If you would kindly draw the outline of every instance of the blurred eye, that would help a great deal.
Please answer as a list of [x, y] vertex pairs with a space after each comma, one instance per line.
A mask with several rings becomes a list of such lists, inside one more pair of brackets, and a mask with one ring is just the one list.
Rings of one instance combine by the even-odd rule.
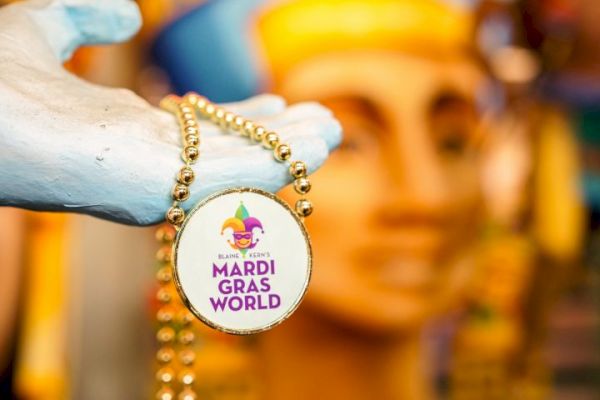
[[339, 149], [340, 151], [355, 152], [368, 151], [372, 146], [376, 145], [379, 134], [379, 129], [377, 125], [368, 120], [365, 120], [361, 115], [354, 115], [338, 116], [336, 115], [343, 127], [344, 137]]
[[360, 151], [361, 147], [361, 145], [360, 140], [354, 137], [348, 137], [348, 131], [345, 129], [344, 131], [345, 135], [343, 140], [338, 149], [338, 151], [354, 152], [359, 151]]
[[468, 138], [469, 135], [465, 128], [461, 126], [452, 126], [452, 122], [450, 122], [443, 124], [444, 126], [439, 129], [437, 133], [437, 142], [440, 152], [450, 155], [461, 155], [465, 150], [469, 143]]
[[451, 94], [441, 94], [433, 103], [430, 110], [430, 121], [431, 131], [439, 152], [443, 155], [452, 156], [460, 156], [469, 150], [474, 139], [476, 122], [476, 116], [474, 105], [467, 100], [457, 95]]
[[363, 99], [351, 98], [346, 98], [342, 99], [335, 99], [322, 102], [332, 110], [335, 116], [341, 123], [343, 130], [343, 141], [339, 148], [339, 152], [353, 153], [366, 152], [377, 146], [378, 141], [383, 132], [383, 128], [381, 120], [378, 113], [372, 104]]

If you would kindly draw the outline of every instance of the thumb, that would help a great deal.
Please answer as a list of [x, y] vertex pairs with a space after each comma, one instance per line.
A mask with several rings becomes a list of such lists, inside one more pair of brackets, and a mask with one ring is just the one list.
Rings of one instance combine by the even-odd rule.
[[[32, 0], [17, 3], [0, 10], [0, 26], [3, 26], [1, 19], [9, 19], [12, 13], [25, 14], [38, 29], [38, 36], [48, 44], [56, 57], [61, 61], [68, 59], [77, 48], [82, 45], [111, 43], [126, 40], [138, 31], [141, 24], [141, 17], [140, 12], [135, 2], [130, 0]], [[12, 24], [12, 29], [27, 29], [17, 24]]]

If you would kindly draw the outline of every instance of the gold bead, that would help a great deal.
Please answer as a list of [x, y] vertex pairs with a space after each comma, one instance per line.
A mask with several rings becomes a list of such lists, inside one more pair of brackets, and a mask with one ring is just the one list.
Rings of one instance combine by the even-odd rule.
[[182, 103], [179, 107], [177, 114], [180, 118], [185, 119], [190, 119], [194, 117], [194, 110], [190, 105], [184, 104]]
[[174, 95], [168, 95], [161, 100], [159, 106], [164, 110], [171, 112], [176, 112], [178, 105], [180, 100], [178, 96]]
[[178, 183], [174, 185], [172, 192], [172, 196], [174, 200], [179, 201], [184, 201], [188, 199], [189, 197], [190, 192], [189, 191], [189, 187], [184, 184]]
[[191, 312], [186, 309], [184, 309], [179, 313], [178, 318], [179, 323], [185, 326], [190, 324], [195, 318], [195, 317]]
[[169, 263], [171, 260], [172, 250], [171, 246], [163, 246], [157, 251], [155, 256], [158, 261], [165, 263]]
[[196, 126], [189, 126], [184, 128], [184, 134], [189, 135], [198, 135], [199, 131], [198, 127]]
[[277, 133], [273, 132], [270, 132], [264, 136], [263, 141], [263, 146], [268, 149], [274, 149], [279, 143], [279, 137]]
[[179, 359], [183, 365], [184, 365], [188, 366], [193, 364], [195, 360], [196, 356], [195, 352], [190, 349], [186, 349], [179, 352]]
[[181, 114], [180, 114], [182, 119], [187, 120], [192, 120], [194, 119], [194, 115], [191, 108], [186, 108], [186, 111], [183, 111], [183, 109]]
[[313, 208], [312, 204], [309, 200], [305, 199], [301, 199], [296, 202], [295, 209], [298, 214], [302, 217], [307, 217], [312, 214], [313, 210]]
[[172, 367], [162, 367], [157, 371], [156, 376], [156, 380], [164, 384], [167, 384], [173, 382], [175, 373]]
[[211, 103], [205, 98], [203, 97], [199, 99], [195, 105], [199, 112], [204, 115], [206, 107]]
[[164, 344], [167, 343], [172, 342], [175, 336], [175, 331], [170, 327], [163, 327], [157, 332], [156, 337], [159, 342]]
[[260, 143], [267, 134], [267, 130], [264, 127], [260, 126], [255, 126], [255, 127], [252, 132], [251, 136], [252, 140]]
[[157, 321], [161, 322], [162, 323], [167, 323], [173, 320], [174, 314], [173, 308], [168, 306], [162, 306], [157, 312], [156, 317]]
[[223, 119], [225, 115], [226, 111], [222, 108], [220, 107], [216, 107], [215, 111], [211, 117], [211, 120], [216, 123], [220, 125], [220, 123]]
[[197, 127], [197, 121], [194, 119], [186, 119], [185, 121], [184, 119], [182, 126], [183, 124], [184, 129], [186, 128], [193, 127]]
[[172, 269], [170, 266], [166, 266], [159, 269], [156, 274], [156, 278], [159, 282], [164, 284], [169, 283], [172, 279]]
[[291, 149], [289, 145], [284, 143], [282, 143], [277, 145], [274, 151], [275, 158], [279, 161], [284, 161], [288, 160], [291, 156], [292, 154]]
[[209, 102], [204, 96], [200, 96], [198, 93], [190, 92], [184, 96], [187, 102], [191, 105], [196, 107], [201, 112], [205, 111], [204, 110], [204, 109]]
[[185, 162], [193, 163], [198, 159], [199, 155], [199, 150], [197, 146], [186, 146], [182, 154], [182, 157]]
[[241, 132], [242, 136], [246, 136], [250, 137], [254, 131], [255, 125], [252, 121], [246, 120], [243, 124], [242, 130]]
[[197, 400], [197, 394], [190, 388], [185, 388], [179, 393], [178, 400]]
[[175, 392], [169, 387], [163, 387], [157, 392], [156, 396], [156, 400], [174, 400], [175, 398]]
[[294, 178], [298, 178], [306, 176], [307, 172], [307, 168], [305, 163], [301, 161], [295, 161], [293, 162], [292, 162], [289, 169], [290, 173]]
[[185, 138], [186, 145], [193, 146], [198, 146], [199, 144], [199, 136], [194, 134], [188, 134], [190, 135], [186, 135]]
[[236, 116], [236, 115], [231, 112], [226, 112], [224, 116], [223, 121], [224, 128], [232, 128], [233, 122]]
[[164, 304], [168, 303], [172, 300], [172, 296], [170, 292], [166, 289], [165, 288], [161, 288], [157, 291], [156, 295], [156, 299], [160, 302]]
[[166, 216], [166, 221], [174, 225], [179, 225], [183, 221], [185, 217], [185, 213], [183, 209], [181, 207], [177, 206], [173, 206], [167, 211]]
[[312, 185], [309, 179], [305, 177], [299, 177], [301, 178], [297, 178], [294, 182], [294, 188], [296, 192], [300, 194], [304, 194], [308, 193], [311, 189]]
[[181, 99], [178, 105], [179, 111], [183, 111], [182, 112], [189, 109], [193, 109], [192, 105], [184, 99]]
[[231, 129], [232, 129], [237, 132], [240, 132], [243, 128], [244, 122], [245, 124], [245, 120], [243, 117], [239, 116], [235, 116], [235, 117], [231, 125]]
[[188, 345], [194, 342], [195, 336], [193, 331], [186, 329], [184, 329], [179, 332], [178, 338], [179, 342], [183, 345]]
[[179, 170], [177, 177], [177, 181], [182, 184], [186, 185], [190, 185], [194, 180], [195, 176], [193, 169], [187, 166], [185, 166]]
[[175, 237], [175, 233], [172, 227], [168, 226], [164, 225], [166, 226], [162, 226], [156, 231], [155, 235], [156, 241], [164, 243], [168, 243], [173, 241]]
[[214, 115], [216, 108], [214, 104], [210, 103], [208, 103], [204, 108], [202, 112], [202, 113], [205, 117], [210, 119]]
[[192, 105], [196, 105], [197, 104], [199, 100], [203, 99], [203, 97], [198, 95], [197, 93], [191, 92], [187, 92], [184, 97], [187, 102]]
[[157, 361], [164, 364], [169, 363], [172, 361], [175, 355], [175, 351], [172, 348], [168, 347], [162, 347], [157, 351], [156, 356]]
[[195, 379], [195, 375], [193, 371], [190, 369], [184, 369], [179, 375], [178, 380], [179, 378], [179, 382], [183, 385], [189, 385], [193, 384]]

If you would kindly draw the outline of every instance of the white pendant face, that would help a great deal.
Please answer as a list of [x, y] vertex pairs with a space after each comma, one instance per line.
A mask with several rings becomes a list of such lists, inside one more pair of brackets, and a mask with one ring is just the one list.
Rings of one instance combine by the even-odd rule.
[[236, 188], [220, 192], [199, 203], [189, 214], [177, 236], [174, 249], [175, 281], [184, 302], [197, 317], [215, 329], [234, 334], [249, 334], [267, 330], [283, 321], [297, 308], [305, 293], [310, 279], [312, 258], [310, 242], [303, 224], [287, 204], [272, 194], [253, 188]]

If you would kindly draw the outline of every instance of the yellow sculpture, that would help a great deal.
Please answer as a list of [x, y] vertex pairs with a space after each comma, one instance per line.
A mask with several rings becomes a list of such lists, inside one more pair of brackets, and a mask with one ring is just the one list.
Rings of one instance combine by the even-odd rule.
[[421, 336], [426, 322], [452, 308], [462, 298], [474, 264], [474, 250], [483, 209], [478, 171], [483, 158], [481, 120], [476, 100], [485, 78], [469, 51], [472, 20], [469, 14], [435, 1], [337, 1], [298, 0], [269, 6], [258, 17], [259, 34], [273, 77], [275, 90], [291, 101], [319, 100], [332, 109], [344, 127], [345, 141], [323, 169], [314, 174], [313, 200], [320, 205], [312, 221], [307, 221], [315, 245], [314, 274], [306, 301], [294, 317], [281, 326], [257, 338], [264, 380], [265, 399], [434, 399], [434, 389]]

